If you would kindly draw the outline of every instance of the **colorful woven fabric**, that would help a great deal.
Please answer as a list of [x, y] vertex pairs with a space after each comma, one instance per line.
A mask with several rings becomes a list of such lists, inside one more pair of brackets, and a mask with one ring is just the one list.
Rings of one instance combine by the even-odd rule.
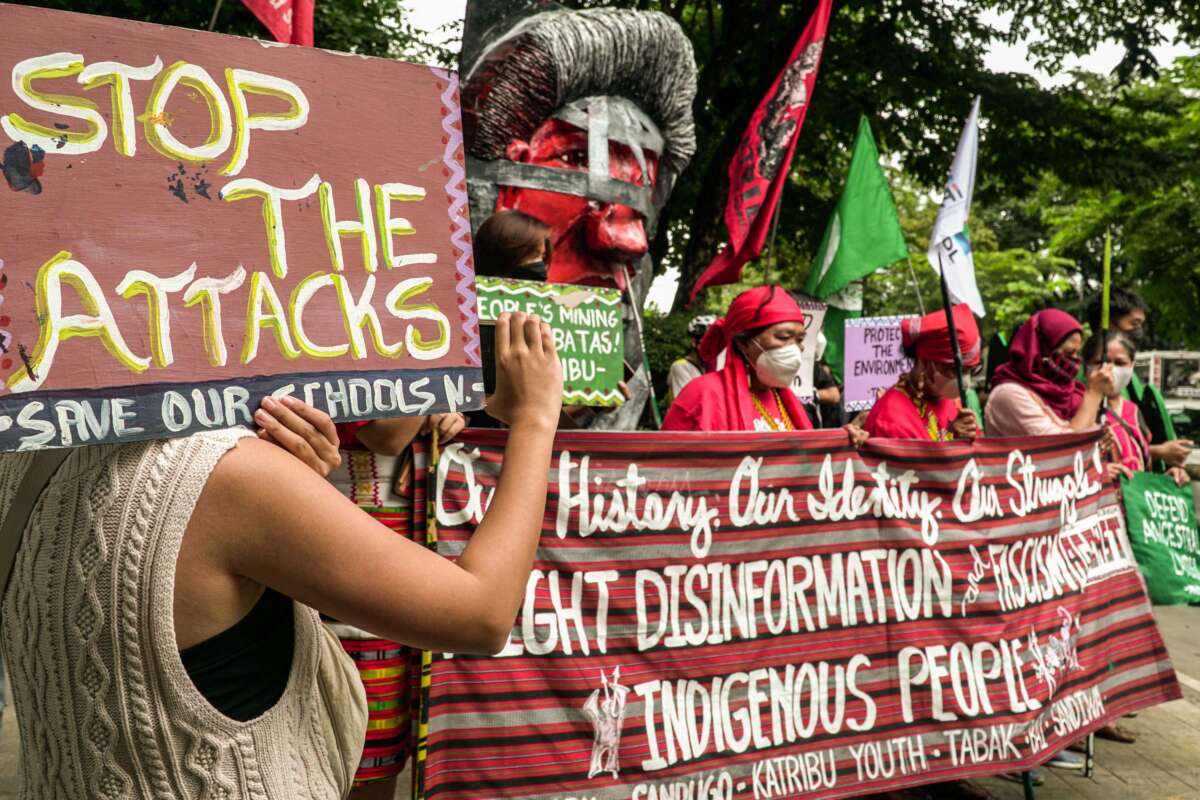
[[[414, 681], [418, 671], [414, 666], [415, 651], [403, 645], [373, 636], [369, 633], [338, 622], [331, 622], [330, 626], [339, 637], [343, 647], [356, 663], [366, 692], [368, 704], [368, 726], [362, 759], [355, 777], [355, 785], [391, 777], [400, 773], [414, 749], [412, 710], [417, 689]], [[367, 449], [342, 449], [342, 463], [328, 478], [344, 494], [375, 519], [402, 536], [410, 536], [411, 501], [394, 492], [394, 484], [404, 459], [375, 454]]]

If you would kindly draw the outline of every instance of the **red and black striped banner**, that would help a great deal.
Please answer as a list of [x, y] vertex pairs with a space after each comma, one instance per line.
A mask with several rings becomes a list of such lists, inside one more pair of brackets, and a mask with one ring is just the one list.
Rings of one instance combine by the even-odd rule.
[[[424, 676], [418, 787], [425, 798], [838, 798], [939, 780], [1027, 769], [1116, 717], [1181, 695], [1128, 543], [1117, 494], [1102, 482], [1094, 435], [983, 441], [975, 445], [884, 441], [855, 451], [840, 432], [806, 434], [561, 434], [557, 440], [542, 538], [525, 603], [505, 650], [494, 658], [431, 655]], [[429, 523], [441, 554], [457, 557], [488, 504], [502, 461], [504, 432], [469, 431], [441, 453], [428, 490]]]

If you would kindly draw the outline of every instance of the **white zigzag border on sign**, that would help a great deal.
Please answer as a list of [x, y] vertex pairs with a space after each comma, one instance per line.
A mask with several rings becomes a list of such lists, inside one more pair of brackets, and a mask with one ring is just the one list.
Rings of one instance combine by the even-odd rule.
[[587, 392], [580, 390], [576, 390], [565, 392], [563, 398], [564, 402], [569, 402], [583, 403], [595, 401], [610, 401], [622, 399], [623, 396], [620, 391], [615, 389], [604, 392], [597, 391]]
[[[513, 288], [500, 284], [485, 284], [487, 292], [496, 291], [511, 295], [526, 295], [531, 294], [544, 298], [552, 298], [566, 296], [567, 293], [550, 290], [541, 290], [530, 287]], [[620, 297], [606, 298], [597, 292], [591, 287], [581, 287], [577, 290], [591, 292], [597, 301], [606, 305], [614, 306], [620, 304]]]

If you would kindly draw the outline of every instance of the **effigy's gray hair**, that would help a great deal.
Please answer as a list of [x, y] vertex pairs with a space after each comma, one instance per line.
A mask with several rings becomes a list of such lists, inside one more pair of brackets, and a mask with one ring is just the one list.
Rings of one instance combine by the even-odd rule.
[[507, 145], [514, 139], [528, 140], [536, 128], [563, 106], [581, 98], [606, 95], [626, 98], [634, 102], [658, 125], [664, 141], [663, 166], [679, 175], [695, 153], [697, 143], [691, 107], [696, 93], [696, 67], [691, 43], [674, 20], [663, 13], [622, 9], [593, 9], [577, 11], [547, 11], [527, 18], [489, 47], [470, 69], [464, 82], [463, 108], [471, 154], [480, 159], [503, 159]]

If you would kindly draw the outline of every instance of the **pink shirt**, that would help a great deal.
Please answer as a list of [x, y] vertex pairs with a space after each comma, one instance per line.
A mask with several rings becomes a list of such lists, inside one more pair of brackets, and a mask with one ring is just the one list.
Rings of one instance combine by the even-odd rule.
[[998, 385], [990, 394], [985, 412], [986, 430], [989, 437], [1045, 436], [1074, 432], [1068, 422], [1059, 417], [1036, 393], [1021, 384], [1011, 382]]

